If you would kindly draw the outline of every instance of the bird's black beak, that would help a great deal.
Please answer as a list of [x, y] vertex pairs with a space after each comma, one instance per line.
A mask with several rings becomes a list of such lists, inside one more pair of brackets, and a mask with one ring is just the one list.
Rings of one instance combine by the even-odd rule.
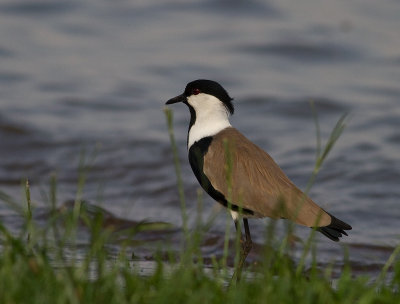
[[184, 94], [180, 94], [182, 95], [179, 95], [173, 98], [169, 99], [166, 103], [167, 104], [172, 104], [180, 102], [183, 102], [187, 100], [185, 95]]

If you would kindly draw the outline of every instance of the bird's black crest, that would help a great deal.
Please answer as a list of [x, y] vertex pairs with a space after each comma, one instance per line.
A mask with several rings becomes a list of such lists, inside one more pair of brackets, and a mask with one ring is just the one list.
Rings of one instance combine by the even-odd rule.
[[233, 98], [230, 97], [225, 89], [218, 83], [212, 80], [198, 79], [187, 84], [184, 94], [187, 96], [191, 96], [193, 94], [194, 90], [198, 90], [202, 93], [208, 94], [214, 96], [223, 102], [230, 114], [234, 114], [234, 107], [232, 103]]

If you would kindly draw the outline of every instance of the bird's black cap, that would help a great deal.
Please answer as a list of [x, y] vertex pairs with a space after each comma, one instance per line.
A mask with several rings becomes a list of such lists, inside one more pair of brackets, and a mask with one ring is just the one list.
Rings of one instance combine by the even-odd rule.
[[208, 94], [214, 96], [223, 102], [225, 106], [228, 110], [230, 114], [234, 114], [234, 107], [232, 103], [232, 98], [228, 94], [226, 90], [218, 83], [211, 80], [199, 79], [191, 82], [187, 84], [184, 93], [168, 100], [165, 104], [171, 104], [181, 102], [187, 103], [187, 97], [201, 93]]

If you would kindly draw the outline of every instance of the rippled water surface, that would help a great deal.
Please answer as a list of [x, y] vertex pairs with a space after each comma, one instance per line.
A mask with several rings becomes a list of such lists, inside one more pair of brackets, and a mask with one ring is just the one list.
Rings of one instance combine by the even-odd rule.
[[[83, 150], [97, 155], [87, 179], [84, 198], [127, 221], [138, 222], [144, 219], [174, 223], [179, 231], [181, 220], [176, 181], [163, 109], [166, 100], [182, 92], [186, 83], [197, 78], [207, 78], [219, 81], [235, 99], [236, 112], [231, 123], [272, 155], [294, 182], [304, 189], [312, 170], [315, 157], [315, 128], [309, 101], [314, 100], [318, 111], [322, 134], [325, 140], [342, 113], [350, 113], [348, 126], [326, 162], [311, 192], [312, 198], [336, 216], [354, 226], [350, 236], [342, 241], [350, 247], [350, 261], [361, 271], [375, 271], [380, 268], [400, 239], [400, 2], [391, 0], [338, 2], [334, 1], [191, 1], [97, 1], [1, 0], [0, 9], [0, 189], [16, 198], [21, 198], [21, 179], [29, 178], [36, 211], [47, 208], [40, 191], [47, 191], [51, 174], [57, 176], [59, 204], [75, 197], [80, 156]], [[187, 162], [185, 144], [189, 114], [185, 106], [173, 106], [176, 131], [191, 222], [196, 218], [197, 183]], [[211, 230], [204, 249], [206, 255], [218, 254], [222, 249], [226, 216], [221, 212]], [[341, 255], [341, 247], [320, 235], [318, 239], [321, 263], [327, 263]], [[8, 207], [0, 203], [0, 218], [12, 229], [18, 229], [19, 222]], [[252, 220], [251, 225], [254, 240], [261, 245], [268, 220]], [[205, 196], [204, 219], [214, 211], [212, 200]], [[299, 227], [295, 234], [305, 238], [310, 230]], [[172, 240], [179, 243], [180, 236], [178, 232]]]

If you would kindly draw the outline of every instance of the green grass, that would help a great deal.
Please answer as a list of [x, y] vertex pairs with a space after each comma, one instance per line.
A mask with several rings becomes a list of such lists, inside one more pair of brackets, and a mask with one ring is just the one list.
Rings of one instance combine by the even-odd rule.
[[[62, 212], [57, 208], [57, 182], [55, 177], [51, 178], [49, 190], [42, 195], [48, 203], [49, 217], [45, 225], [37, 225], [33, 219], [29, 183], [24, 183], [25, 195], [23, 204], [0, 190], [0, 200], [24, 218], [24, 225], [19, 233], [12, 233], [0, 221], [0, 303], [186, 303], [350, 303], [400, 303], [400, 245], [396, 248], [377, 278], [352, 275], [350, 264], [346, 262], [339, 276], [332, 279], [332, 265], [317, 267], [318, 253], [313, 245], [313, 232], [304, 243], [304, 251], [299, 263], [294, 263], [289, 242], [289, 235], [282, 240], [275, 237], [275, 222], [271, 221], [265, 231], [265, 249], [260, 258], [260, 262], [244, 271], [239, 282], [230, 285], [230, 278], [233, 270], [227, 267], [226, 256], [234, 257], [236, 252], [229, 252], [227, 245], [223, 257], [212, 261], [212, 267], [205, 267], [200, 249], [203, 237], [212, 224], [213, 218], [204, 223], [198, 220], [194, 228], [188, 227], [185, 203], [179, 172], [179, 161], [174, 147], [183, 222], [185, 226], [181, 248], [174, 251], [165, 249], [154, 252], [155, 265], [152, 273], [145, 276], [140, 273], [136, 262], [132, 260], [132, 243], [138, 232], [144, 229], [166, 228], [162, 225], [142, 223], [123, 232], [126, 237], [122, 238], [104, 225], [104, 215], [101, 211], [89, 213], [81, 196], [87, 171], [91, 163], [83, 155], [79, 170], [80, 174], [76, 199], [73, 210]], [[83, 222], [89, 233], [89, 243], [83, 252], [78, 253], [77, 235]], [[108, 247], [117, 237], [120, 241], [118, 256], [109, 256]], [[319, 146], [317, 159], [325, 158], [332, 146], [328, 140], [328, 151]], [[167, 113], [171, 128], [170, 133], [173, 144], [172, 113]], [[308, 265], [304, 260], [311, 255], [312, 262]], [[332, 132], [335, 141], [341, 133]], [[295, 227], [288, 226], [288, 235]], [[340, 120], [339, 127], [344, 126]]]

